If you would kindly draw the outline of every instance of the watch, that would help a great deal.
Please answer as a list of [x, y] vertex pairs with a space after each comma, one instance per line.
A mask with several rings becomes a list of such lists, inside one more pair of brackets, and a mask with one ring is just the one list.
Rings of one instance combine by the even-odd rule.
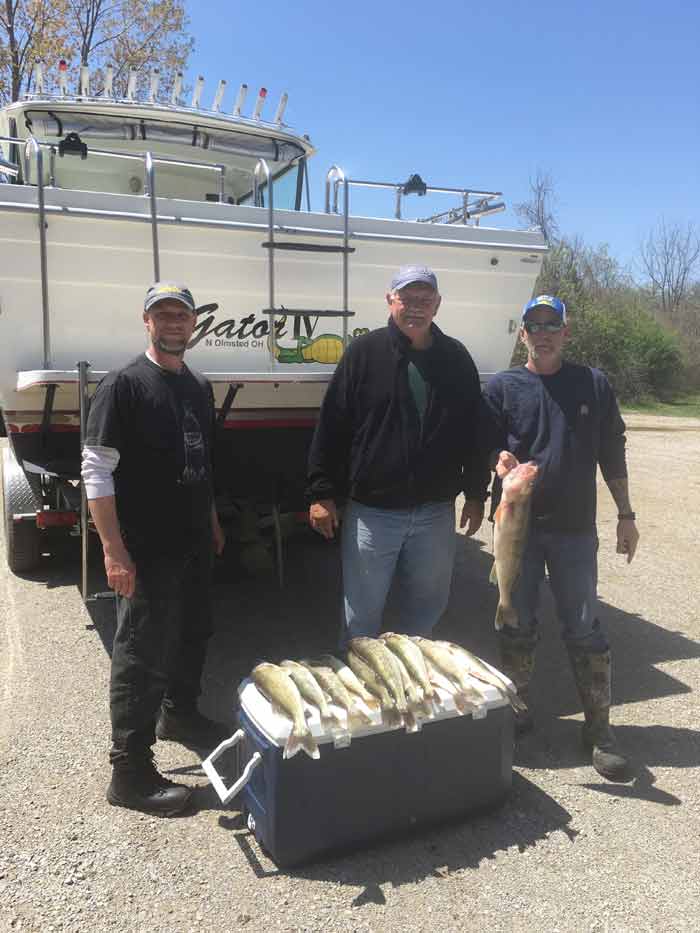
[[636, 514], [633, 512], [629, 512], [625, 513], [618, 513], [618, 520], [629, 520], [636, 521]]

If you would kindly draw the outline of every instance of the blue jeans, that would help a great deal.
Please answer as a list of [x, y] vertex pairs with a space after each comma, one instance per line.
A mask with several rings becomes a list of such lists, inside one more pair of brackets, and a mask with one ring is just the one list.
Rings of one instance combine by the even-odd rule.
[[342, 531], [342, 558], [344, 593], [344, 627], [341, 639], [341, 648], [349, 639], [359, 636], [377, 636], [381, 629], [383, 611], [392, 580], [395, 575], [400, 605], [400, 632], [429, 635], [447, 606], [454, 563], [456, 543], [454, 502], [437, 502], [404, 509], [384, 509], [371, 507], [351, 500], [345, 510]]
[[536, 613], [539, 605], [540, 587], [547, 570], [564, 641], [570, 646], [593, 652], [607, 651], [609, 645], [598, 620], [597, 579], [597, 562], [598, 540], [596, 533], [564, 533], [539, 531], [535, 526], [530, 532], [523, 557], [521, 572], [511, 597], [519, 619], [518, 636], [536, 637], [538, 624]]

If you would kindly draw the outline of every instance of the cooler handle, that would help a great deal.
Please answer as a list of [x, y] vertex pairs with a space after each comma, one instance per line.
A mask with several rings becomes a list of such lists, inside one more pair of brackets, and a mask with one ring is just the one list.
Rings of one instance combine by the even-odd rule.
[[245, 737], [245, 731], [240, 729], [229, 738], [220, 743], [201, 764], [222, 803], [226, 804], [242, 790], [248, 783], [256, 767], [260, 764], [262, 757], [260, 753], [256, 751], [246, 765], [241, 775], [231, 788], [227, 789], [221, 777], [213, 764], [225, 750], [233, 747]]

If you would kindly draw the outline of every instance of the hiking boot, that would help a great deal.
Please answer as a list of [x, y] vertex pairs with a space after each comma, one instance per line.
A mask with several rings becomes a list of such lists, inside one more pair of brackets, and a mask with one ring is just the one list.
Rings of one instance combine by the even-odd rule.
[[513, 636], [502, 631], [499, 634], [499, 643], [501, 671], [512, 680], [523, 703], [525, 708], [514, 712], [515, 737], [520, 737], [534, 730], [534, 720], [529, 705], [529, 687], [534, 667], [536, 639], [532, 637]]
[[591, 751], [591, 759], [594, 769], [605, 779], [616, 782], [628, 782], [632, 777], [628, 760], [620, 751], [609, 721], [611, 701], [611, 654], [609, 650], [602, 652], [586, 652], [579, 649], [567, 648], [585, 715], [585, 722], [582, 728], [582, 741], [585, 747]]
[[190, 803], [192, 788], [169, 781], [159, 773], [151, 759], [147, 759], [136, 764], [131, 763], [113, 767], [112, 778], [107, 790], [106, 796], [109, 804], [159, 816], [170, 817], [178, 815], [185, 811]]
[[177, 710], [173, 708], [162, 707], [156, 726], [156, 735], [158, 739], [178, 742], [186, 746], [212, 750], [231, 735], [231, 730], [223, 724], [210, 719], [202, 714], [195, 708]]

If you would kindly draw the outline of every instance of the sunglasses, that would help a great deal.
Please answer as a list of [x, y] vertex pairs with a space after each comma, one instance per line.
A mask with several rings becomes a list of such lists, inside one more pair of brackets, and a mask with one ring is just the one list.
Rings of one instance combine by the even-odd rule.
[[527, 321], [523, 323], [524, 330], [529, 334], [548, 333], [552, 334], [557, 333], [563, 329], [564, 324], [560, 322], [529, 322]]

